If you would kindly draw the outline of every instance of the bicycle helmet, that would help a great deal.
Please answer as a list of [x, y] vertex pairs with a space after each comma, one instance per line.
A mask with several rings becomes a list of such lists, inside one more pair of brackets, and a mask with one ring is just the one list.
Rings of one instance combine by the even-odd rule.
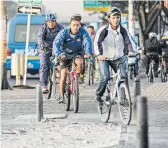
[[107, 16], [110, 17], [110, 15], [114, 15], [117, 14], [121, 16], [121, 10], [117, 7], [113, 7], [110, 9], [111, 10], [107, 12]]
[[47, 15], [46, 16], [46, 20], [49, 21], [56, 21], [56, 18], [54, 14], [49, 14]]
[[149, 36], [150, 39], [154, 37], [157, 37], [157, 34], [153, 32], [151, 32], [150, 31]]
[[71, 18], [71, 19], [76, 18], [78, 18], [80, 21], [82, 18], [82, 16], [80, 14], [76, 13], [72, 15]]

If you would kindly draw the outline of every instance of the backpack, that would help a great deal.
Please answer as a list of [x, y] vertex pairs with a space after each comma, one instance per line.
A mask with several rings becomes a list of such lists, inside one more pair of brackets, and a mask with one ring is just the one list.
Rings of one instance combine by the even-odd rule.
[[[41, 25], [42, 28], [44, 25], [44, 32], [43, 30], [44, 36], [45, 36], [47, 32], [47, 24], [45, 22], [42, 24]], [[61, 30], [61, 26], [57, 23], [56, 24], [59, 30]]]

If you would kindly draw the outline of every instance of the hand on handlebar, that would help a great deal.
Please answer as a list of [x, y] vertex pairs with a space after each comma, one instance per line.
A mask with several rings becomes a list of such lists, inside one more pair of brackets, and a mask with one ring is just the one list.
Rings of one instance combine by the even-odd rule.
[[98, 61], [103, 61], [107, 58], [105, 56], [101, 55], [100, 55], [97, 57]]
[[83, 58], [87, 59], [91, 58], [91, 55], [88, 54], [83, 56], [85, 57]]
[[66, 59], [66, 55], [64, 54], [63, 54], [59, 56], [59, 60], [64, 61]]

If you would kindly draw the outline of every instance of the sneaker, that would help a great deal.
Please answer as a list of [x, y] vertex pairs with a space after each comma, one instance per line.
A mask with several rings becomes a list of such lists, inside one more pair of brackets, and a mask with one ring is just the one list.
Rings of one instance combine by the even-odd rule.
[[59, 96], [58, 100], [56, 101], [59, 103], [63, 103], [64, 101], [64, 97]]
[[45, 94], [49, 92], [48, 87], [46, 86], [42, 86], [42, 93]]
[[95, 100], [99, 102], [102, 101], [101, 97], [99, 96], [97, 96], [96, 95]]

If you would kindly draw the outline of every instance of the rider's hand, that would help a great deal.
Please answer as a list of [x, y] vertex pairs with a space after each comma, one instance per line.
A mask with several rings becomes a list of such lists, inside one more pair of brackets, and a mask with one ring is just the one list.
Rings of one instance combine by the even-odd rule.
[[85, 55], [84, 56], [85, 59], [91, 58], [91, 55], [87, 55], [89, 54]]
[[97, 57], [98, 61], [102, 61], [105, 60], [105, 56], [101, 55], [100, 55]]
[[64, 54], [63, 54], [59, 56], [59, 58], [62, 62], [63, 61], [66, 59], [66, 55]]

